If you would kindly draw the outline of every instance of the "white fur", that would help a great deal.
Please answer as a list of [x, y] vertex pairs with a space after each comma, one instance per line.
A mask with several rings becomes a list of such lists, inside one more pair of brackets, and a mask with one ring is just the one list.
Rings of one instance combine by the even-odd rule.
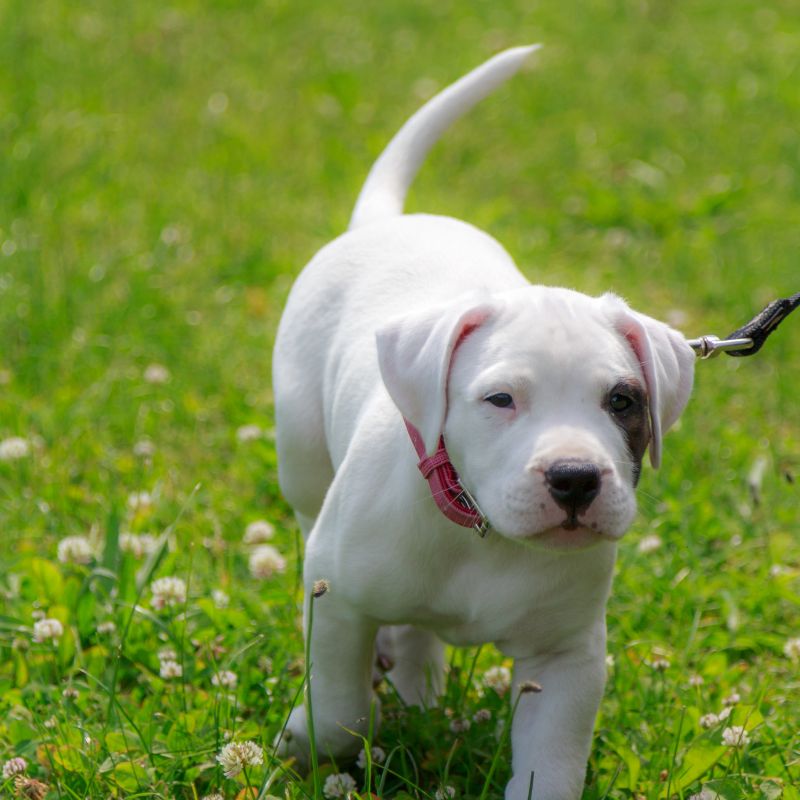
[[[635, 516], [634, 466], [622, 433], [603, 404], [619, 379], [635, 379], [647, 388], [651, 431], [651, 459], [658, 464], [661, 433], [677, 419], [689, 397], [695, 356], [680, 334], [637, 312], [612, 295], [595, 298], [564, 289], [530, 285], [497, 241], [462, 221], [430, 215], [402, 215], [404, 194], [431, 145], [449, 124], [516, 71], [534, 48], [516, 48], [495, 57], [433, 99], [406, 123], [373, 168], [356, 206], [350, 231], [321, 250], [300, 275], [292, 291], [279, 329], [273, 361], [280, 483], [306, 534], [305, 587], [324, 577], [331, 591], [315, 603], [311, 649], [313, 706], [319, 751], [340, 757], [358, 752], [362, 743], [347, 730], [365, 732], [372, 699], [371, 679], [376, 632], [382, 657], [395, 663], [390, 676], [407, 702], [430, 702], [442, 686], [442, 641], [462, 646], [490, 642], [515, 660], [515, 684], [535, 679], [544, 691], [522, 696], [512, 730], [513, 774], [505, 798], [524, 800], [534, 771], [536, 800], [575, 800], [581, 793], [594, 720], [605, 682], [605, 605], [611, 583], [616, 544]], [[434, 505], [403, 423], [403, 415], [420, 430], [430, 453], [443, 433], [454, 465], [493, 527], [486, 540], [448, 521]], [[545, 472], [564, 458], [596, 465], [602, 476], [600, 494], [579, 515], [580, 527], [564, 529], [565, 514], [551, 494]], [[284, 749], [304, 762], [309, 748], [304, 709], [292, 713]], [[514, 397], [514, 407], [500, 409], [485, 399], [501, 391]]]

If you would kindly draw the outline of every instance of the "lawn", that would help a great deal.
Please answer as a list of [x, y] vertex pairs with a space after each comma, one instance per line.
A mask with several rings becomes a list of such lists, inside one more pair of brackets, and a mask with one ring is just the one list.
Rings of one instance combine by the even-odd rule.
[[[343, 231], [367, 168], [402, 121], [433, 92], [503, 47], [535, 41], [546, 44], [536, 62], [454, 128], [432, 154], [412, 192], [409, 208], [451, 214], [488, 229], [508, 248], [531, 280], [623, 294], [634, 307], [676, 325], [689, 336], [729, 333], [773, 298], [800, 291], [800, 15], [795, 1], [637, 0], [315, 3], [304, 0], [142, 0], [133, 3], [0, 0], [0, 765], [0, 797], [92, 798], [313, 797], [337, 771], [351, 774], [359, 798], [500, 798], [508, 775], [505, 730], [514, 700], [504, 688], [504, 663], [492, 648], [452, 651], [446, 696], [434, 710], [404, 709], [386, 684], [380, 688], [387, 720], [375, 739], [375, 763], [326, 765], [316, 777], [296, 776], [271, 748], [304, 684], [299, 533], [277, 487], [269, 354], [279, 314], [293, 278], [316, 249]], [[623, 541], [609, 615], [609, 676], [583, 798], [800, 799], [800, 311], [751, 359], [721, 358], [698, 364], [696, 390], [681, 424], [666, 438], [663, 468], [642, 475], [639, 520]], [[228, 779], [217, 757], [226, 744], [251, 741], [250, 766]], [[730, 728], [747, 734], [731, 747]]]

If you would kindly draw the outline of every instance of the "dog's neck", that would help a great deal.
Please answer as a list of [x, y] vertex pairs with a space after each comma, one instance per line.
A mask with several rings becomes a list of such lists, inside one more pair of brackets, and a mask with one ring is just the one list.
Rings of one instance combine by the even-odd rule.
[[440, 437], [437, 449], [432, 456], [427, 455], [421, 434], [408, 420], [404, 421], [413, 445], [420, 459], [418, 467], [423, 476], [428, 482], [433, 499], [437, 506], [448, 519], [461, 526], [475, 529], [481, 537], [485, 536], [489, 528], [488, 520], [479, 507], [475, 499], [462, 484], [446, 450], [444, 438]]

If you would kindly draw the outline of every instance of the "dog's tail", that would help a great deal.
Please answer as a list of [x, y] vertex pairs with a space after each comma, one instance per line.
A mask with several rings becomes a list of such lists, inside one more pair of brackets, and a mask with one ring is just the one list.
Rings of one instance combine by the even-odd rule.
[[524, 62], [540, 45], [532, 45], [513, 48], [501, 52], [448, 87], [431, 99], [409, 119], [391, 141], [374, 164], [358, 197], [349, 226], [351, 230], [385, 217], [402, 214], [407, 191], [429, 150], [447, 128], [500, 85], [516, 73]]

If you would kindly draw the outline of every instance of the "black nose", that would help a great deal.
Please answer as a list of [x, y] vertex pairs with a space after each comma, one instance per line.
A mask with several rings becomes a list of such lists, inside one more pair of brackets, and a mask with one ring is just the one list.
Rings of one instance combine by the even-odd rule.
[[558, 505], [563, 509], [573, 514], [583, 511], [590, 505], [600, 491], [601, 477], [599, 468], [593, 464], [579, 461], [561, 461], [554, 464], [544, 472], [550, 494]]

